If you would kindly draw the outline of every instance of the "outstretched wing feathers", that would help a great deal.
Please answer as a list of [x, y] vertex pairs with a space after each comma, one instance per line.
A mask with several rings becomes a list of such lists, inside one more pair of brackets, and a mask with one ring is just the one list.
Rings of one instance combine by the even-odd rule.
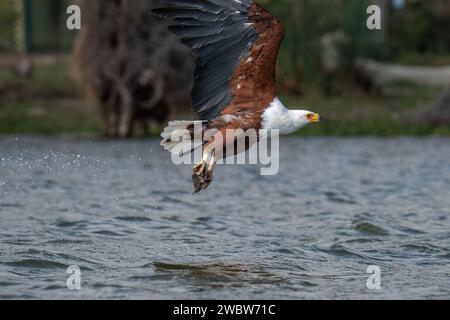
[[236, 71], [243, 60], [248, 58], [253, 46], [257, 41], [260, 34], [255, 26], [258, 17], [254, 17], [251, 9], [254, 4], [252, 0], [164, 0], [166, 7], [155, 11], [158, 15], [174, 19], [168, 30], [179, 36], [184, 44], [192, 49], [196, 59], [195, 79], [192, 91], [192, 105], [193, 111], [199, 119], [210, 120], [218, 116], [233, 101], [233, 91], [231, 83]]

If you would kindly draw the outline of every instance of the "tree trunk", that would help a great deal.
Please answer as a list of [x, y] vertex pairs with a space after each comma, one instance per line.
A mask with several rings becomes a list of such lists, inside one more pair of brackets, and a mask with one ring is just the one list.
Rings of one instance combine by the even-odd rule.
[[190, 108], [190, 95], [193, 67], [193, 61], [190, 51], [186, 48], [166, 30], [166, 23], [151, 13], [151, 9], [160, 2], [156, 0], [120, 0], [116, 1], [104, 0], [80, 0], [83, 15], [82, 20], [83, 24], [74, 49], [75, 75], [84, 86], [87, 96], [93, 100], [102, 112], [106, 126], [106, 136], [124, 138], [133, 136], [137, 123], [146, 128], [149, 121], [153, 120], [162, 125], [166, 122], [171, 112], [188, 112]]

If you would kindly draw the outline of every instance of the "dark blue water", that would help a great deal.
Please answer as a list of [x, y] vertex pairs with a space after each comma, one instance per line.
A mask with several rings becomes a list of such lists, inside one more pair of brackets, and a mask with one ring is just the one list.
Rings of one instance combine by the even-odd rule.
[[[450, 139], [387, 139], [289, 138], [282, 140], [281, 169], [278, 176], [261, 177], [256, 166], [230, 166], [218, 168], [214, 184], [203, 194], [192, 196], [191, 166], [176, 167], [171, 163], [169, 155], [161, 151], [157, 140], [121, 142], [39, 138], [5, 138], [0, 138], [0, 298], [67, 299], [110, 298], [142, 299], [207, 298], [227, 299], [380, 298], [450, 298]], [[66, 268], [72, 265], [81, 267], [81, 290], [68, 290]], [[367, 266], [377, 265], [381, 271], [381, 290], [367, 289]]]

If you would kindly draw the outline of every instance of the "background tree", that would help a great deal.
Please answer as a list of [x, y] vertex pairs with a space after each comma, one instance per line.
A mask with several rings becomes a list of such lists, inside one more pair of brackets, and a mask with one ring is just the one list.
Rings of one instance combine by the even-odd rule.
[[162, 125], [173, 111], [188, 111], [190, 106], [189, 92], [191, 87], [193, 62], [189, 51], [166, 30], [166, 23], [150, 12], [160, 2], [153, 0], [95, 0], [81, 0], [80, 4], [82, 8], [82, 28], [75, 45], [75, 73], [84, 86], [88, 97], [96, 103], [102, 111], [106, 126], [106, 135], [112, 137], [132, 137], [136, 124], [141, 123], [144, 131], [148, 131], [148, 124], [152, 119]]

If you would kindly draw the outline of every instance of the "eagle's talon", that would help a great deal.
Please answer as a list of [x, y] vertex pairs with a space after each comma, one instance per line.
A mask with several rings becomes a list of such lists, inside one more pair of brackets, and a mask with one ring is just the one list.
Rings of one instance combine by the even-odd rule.
[[213, 180], [213, 172], [208, 170], [205, 175], [205, 182], [209, 183], [208, 184], [208, 185], [213, 182], [214, 178]]
[[207, 189], [212, 182], [213, 180], [212, 172], [207, 172], [200, 175], [195, 174], [194, 173], [192, 177], [193, 181], [193, 184], [195, 189], [194, 193], [198, 193], [202, 191], [203, 190]]
[[192, 177], [193, 181], [194, 189], [195, 189], [194, 193], [198, 193], [203, 190], [203, 179], [202, 177], [195, 174], [194, 173]]
[[206, 167], [206, 162], [204, 161], [203, 160], [200, 164], [196, 165], [193, 169], [194, 175], [199, 176], [203, 175]]
[[202, 191], [203, 190], [201, 186], [200, 185], [200, 181], [199, 181], [196, 179], [200, 176], [198, 176], [194, 174], [193, 177], [194, 190], [194, 194], [196, 194]]

